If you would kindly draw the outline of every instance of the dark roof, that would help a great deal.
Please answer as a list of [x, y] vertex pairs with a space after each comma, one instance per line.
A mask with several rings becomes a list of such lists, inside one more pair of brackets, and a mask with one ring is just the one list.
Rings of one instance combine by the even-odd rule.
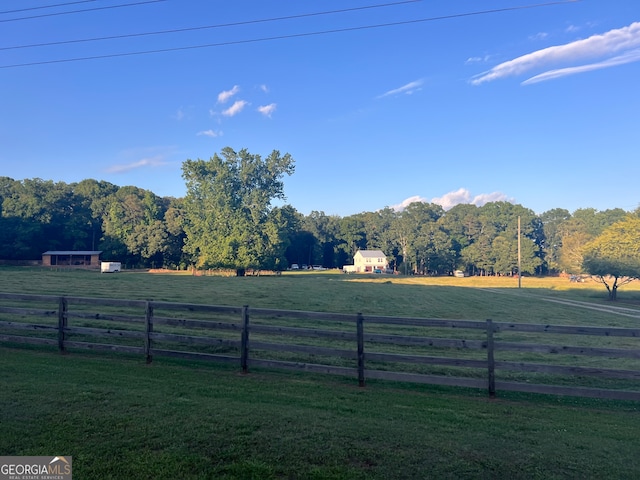
[[371, 258], [386, 257], [386, 255], [380, 250], [359, 250], [359, 251], [355, 253], [360, 253], [362, 257], [367, 258]]
[[47, 251], [42, 254], [45, 255], [98, 255], [102, 253], [102, 251]]

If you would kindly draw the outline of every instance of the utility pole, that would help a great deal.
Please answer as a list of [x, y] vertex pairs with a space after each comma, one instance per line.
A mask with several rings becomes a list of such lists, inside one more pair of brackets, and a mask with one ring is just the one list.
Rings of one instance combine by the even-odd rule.
[[518, 257], [518, 288], [521, 288], [521, 279], [522, 275], [521, 274], [521, 218], [522, 217], [518, 216], [518, 237], [517, 241]]

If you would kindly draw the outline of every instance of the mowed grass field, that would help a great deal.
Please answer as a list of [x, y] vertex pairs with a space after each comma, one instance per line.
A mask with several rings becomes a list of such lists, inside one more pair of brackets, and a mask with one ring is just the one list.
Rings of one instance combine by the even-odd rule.
[[[594, 478], [640, 478], [640, 403], [506, 393], [491, 401], [482, 391], [369, 380], [366, 388], [358, 388], [353, 379], [258, 369], [242, 376], [237, 366], [157, 358], [150, 366], [137, 356], [75, 352], [64, 356], [50, 349], [0, 344], [0, 455], [72, 455], [76, 479], [187, 478], [321, 479], [484, 478]], [[574, 284], [565, 279], [523, 279], [519, 290], [516, 278], [434, 278], [341, 275], [328, 272], [235, 278], [125, 272], [117, 275], [0, 267], [0, 292], [12, 292], [141, 299], [369, 314], [602, 326], [638, 326], [638, 318], [543, 300], [548, 298], [581, 301], [600, 307], [609, 305], [603, 286], [590, 282]], [[621, 288], [617, 305], [640, 310], [640, 287], [633, 284]]]

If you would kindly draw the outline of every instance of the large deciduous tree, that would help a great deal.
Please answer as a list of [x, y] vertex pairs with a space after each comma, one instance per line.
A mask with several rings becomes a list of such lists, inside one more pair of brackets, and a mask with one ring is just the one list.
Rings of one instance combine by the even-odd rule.
[[583, 252], [583, 268], [606, 287], [610, 300], [616, 300], [618, 288], [636, 279], [640, 279], [640, 217], [630, 216], [623, 220], [615, 223], [606, 229], [597, 237], [586, 245]]
[[283, 228], [282, 216], [272, 214], [272, 199], [285, 199], [282, 176], [294, 173], [294, 159], [288, 154], [282, 155], [276, 149], [265, 159], [244, 149], [237, 152], [228, 147], [208, 160], [185, 160], [182, 169], [187, 189], [184, 205], [184, 228], [186, 235], [185, 250], [199, 267], [210, 268], [233, 268], [239, 275], [249, 268], [270, 268], [274, 266], [273, 252], [284, 253], [277, 243], [283, 241], [283, 236], [277, 234], [278, 229]]

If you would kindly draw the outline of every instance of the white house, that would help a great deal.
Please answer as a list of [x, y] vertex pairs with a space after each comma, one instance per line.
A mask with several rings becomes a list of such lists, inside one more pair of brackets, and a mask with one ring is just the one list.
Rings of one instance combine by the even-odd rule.
[[388, 269], [388, 264], [386, 256], [381, 250], [358, 250], [354, 256], [354, 266], [344, 266], [343, 269], [346, 272], [365, 273], [384, 272]]

